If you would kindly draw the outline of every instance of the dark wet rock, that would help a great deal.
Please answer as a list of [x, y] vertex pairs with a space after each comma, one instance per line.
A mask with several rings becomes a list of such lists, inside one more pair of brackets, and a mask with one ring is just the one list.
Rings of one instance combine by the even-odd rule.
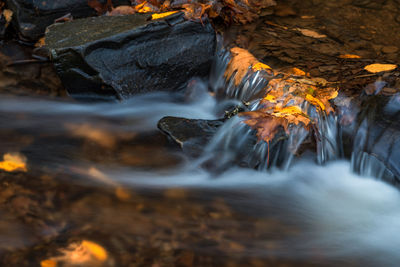
[[[79, 18], [97, 15], [94, 9], [88, 6], [88, 0], [45, 0], [41, 1], [33, 0], [6, 0], [8, 7], [14, 12], [15, 16], [14, 20], [16, 27], [23, 38], [33, 41], [38, 39], [44, 34], [46, 27], [52, 24], [55, 20], [68, 14], [70, 14], [75, 18]], [[130, 4], [130, 1], [126, 0], [114, 0], [112, 4], [117, 5]], [[104, 0], [99, 2], [106, 2]]]
[[[400, 113], [399, 105], [400, 101], [399, 95], [390, 96], [382, 95], [365, 96], [365, 95], [353, 100], [351, 105], [358, 105], [358, 108], [348, 109], [345, 107], [338, 107], [338, 111], [346, 115], [348, 117], [352, 117], [352, 123], [342, 123], [343, 135], [343, 143], [345, 150], [346, 157], [352, 158], [352, 164], [355, 171], [362, 174], [375, 176], [383, 179], [391, 183], [399, 185], [400, 179], [400, 123], [397, 119]], [[341, 109], [347, 109], [342, 112]]]
[[190, 155], [195, 156], [200, 155], [204, 147], [212, 137], [220, 126], [224, 123], [222, 120], [212, 120], [190, 119], [175, 117], [163, 117], [158, 123], [158, 128], [167, 135], [175, 142], [180, 145], [183, 150]]
[[185, 20], [182, 14], [176, 14], [160, 20], [148, 21], [149, 15], [135, 14], [136, 15], [109, 17], [97, 17], [78, 20], [50, 26], [46, 34], [46, 44], [50, 50], [58, 73], [69, 93], [78, 97], [94, 97], [123, 99], [135, 94], [156, 91], [175, 91], [181, 89], [191, 77], [204, 77], [208, 76], [215, 49], [216, 35], [208, 20], [202, 23]]

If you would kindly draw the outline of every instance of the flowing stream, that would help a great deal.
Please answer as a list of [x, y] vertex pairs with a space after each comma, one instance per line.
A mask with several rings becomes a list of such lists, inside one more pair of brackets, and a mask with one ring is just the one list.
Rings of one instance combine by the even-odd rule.
[[[169, 229], [174, 232], [199, 231], [222, 244], [217, 247], [179, 239], [179, 248], [192, 249], [196, 255], [218, 258], [220, 265], [228, 264], [223, 259], [248, 260], [245, 265], [253, 260], [261, 260], [273, 265], [281, 263], [311, 265], [398, 266], [400, 259], [398, 248], [400, 244], [400, 193], [398, 189], [374, 177], [384, 171], [382, 165], [376, 166], [357, 150], [350, 162], [342, 158], [341, 134], [336, 117], [316, 114], [320, 134], [315, 151], [301, 151], [301, 158], [295, 155], [310, 133], [299, 127], [292, 128], [289, 137], [282, 143], [267, 145], [255, 139], [254, 132], [236, 116], [227, 121], [219, 130], [205, 149], [204, 155], [198, 159], [190, 159], [166, 141], [156, 129], [157, 121], [165, 116], [176, 116], [188, 118], [217, 119], [227, 103], [241, 104], [236, 100], [217, 101], [207, 91], [207, 84], [197, 80], [186, 95], [158, 93], [138, 96], [121, 103], [104, 103], [90, 104], [39, 98], [1, 96], [0, 101], [0, 153], [21, 153], [27, 158], [28, 173], [57, 173], [55, 180], [92, 188], [116, 187], [140, 193], [168, 212], [157, 211], [143, 215], [152, 218], [154, 226], [179, 217], [177, 229]], [[118, 206], [94, 205], [90, 213], [104, 223], [112, 225], [116, 232], [131, 228], [138, 229], [133, 235], [151, 238], [144, 223], [138, 219], [131, 221], [129, 209], [118, 210]], [[230, 84], [224, 87], [221, 66], [217, 66], [211, 84], [212, 89], [226, 87], [226, 95], [239, 100], [249, 101], [265, 82], [259, 76], [249, 77], [239, 89]], [[41, 242], [36, 239], [19, 242], [20, 236], [3, 231], [0, 247], [29, 247]], [[204, 229], [209, 221], [202, 221], [190, 210], [209, 206], [212, 210], [206, 213], [213, 227]], [[86, 210], [79, 205], [74, 209], [59, 209], [62, 214], [79, 224], [80, 209]], [[172, 202], [165, 201], [166, 192], [181, 192], [187, 192]], [[221, 170], [216, 172], [202, 167], [210, 158]], [[216, 198], [229, 208], [226, 214], [213, 206]], [[363, 133], [360, 127], [355, 143], [363, 141]], [[101, 213], [113, 208], [118, 216]], [[76, 233], [65, 226], [58, 232]], [[257, 100], [253, 99], [249, 109], [257, 108]], [[361, 175], [354, 174], [351, 167], [360, 171]], [[241, 162], [253, 168], [243, 168]], [[197, 264], [207, 266], [206, 261]], [[181, 209], [183, 214], [174, 214]], [[107, 247], [107, 239], [102, 244]], [[166, 237], [167, 243], [173, 240]]]

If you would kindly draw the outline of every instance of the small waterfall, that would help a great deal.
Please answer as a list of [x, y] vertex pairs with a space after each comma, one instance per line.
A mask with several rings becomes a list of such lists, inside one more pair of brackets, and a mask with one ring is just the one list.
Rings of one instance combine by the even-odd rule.
[[205, 150], [205, 155], [214, 162], [218, 163], [217, 169], [223, 169], [233, 163], [244, 166], [264, 171], [272, 167], [279, 167], [286, 170], [291, 164], [294, 156], [305, 139], [308, 135], [308, 131], [300, 126], [291, 126], [289, 136], [282, 133], [269, 143], [261, 140], [257, 140], [254, 130], [244, 123], [246, 119], [239, 116], [235, 116], [229, 120], [221, 127]]
[[363, 176], [375, 177], [375, 178], [392, 182], [396, 180], [394, 174], [389, 171], [386, 165], [379, 156], [373, 153], [373, 147], [376, 141], [374, 137], [376, 135], [371, 135], [371, 127], [373, 122], [366, 118], [362, 120], [362, 121], [355, 134], [354, 141], [353, 150], [351, 156], [351, 167], [352, 171]]
[[[219, 166], [226, 166], [232, 162], [261, 170], [265, 170], [272, 167], [278, 167], [282, 169], [287, 170], [292, 163], [295, 156], [304, 142], [310, 135], [310, 131], [299, 125], [290, 125], [288, 135], [283, 131], [269, 143], [257, 139], [255, 135], [256, 131], [251, 129], [245, 122], [245, 118], [236, 115], [222, 126], [206, 149], [205, 154], [209, 157], [217, 158]], [[231, 56], [229, 52], [225, 50], [221, 50], [214, 64], [210, 82], [212, 91], [218, 96], [222, 98], [233, 98], [244, 102], [253, 101], [248, 109], [252, 111], [260, 108], [260, 101], [264, 94], [269, 82], [273, 76], [263, 71], [250, 71], [250, 66], [248, 72], [237, 86], [235, 84], [235, 76], [237, 72], [230, 77], [225, 77], [225, 71], [229, 63]], [[322, 165], [328, 161], [340, 158], [343, 155], [337, 117], [335, 114], [326, 115], [325, 111], [318, 110], [306, 101], [302, 105], [302, 110], [312, 118], [316, 123], [313, 130], [315, 137], [316, 144], [317, 162]]]
[[310, 105], [309, 110], [309, 114], [312, 113], [311, 117], [313, 117], [317, 123], [314, 135], [315, 135], [316, 145], [317, 160], [318, 164], [323, 164], [329, 161], [338, 159], [343, 157], [343, 151], [341, 137], [340, 129], [337, 117], [335, 114], [331, 114], [327, 115], [326, 112], [321, 111]]
[[226, 49], [221, 49], [219, 53], [217, 54], [217, 58], [214, 63], [210, 77], [210, 85], [212, 90], [217, 96], [221, 96], [225, 98], [231, 98], [240, 100], [246, 102], [256, 99], [257, 97], [263, 90], [267, 85], [271, 76], [261, 71], [253, 72], [248, 71], [246, 75], [242, 80], [240, 84], [236, 86], [235, 83], [235, 78], [238, 73], [234, 73], [231, 77], [225, 77], [225, 71], [231, 59], [231, 54]]

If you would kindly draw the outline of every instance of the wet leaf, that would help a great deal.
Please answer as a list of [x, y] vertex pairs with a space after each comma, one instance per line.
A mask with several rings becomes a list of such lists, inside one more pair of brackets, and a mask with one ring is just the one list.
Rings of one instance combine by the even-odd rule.
[[343, 54], [345, 55], [340, 55], [339, 58], [346, 59], [360, 59], [361, 57], [357, 55], [351, 54]]
[[105, 261], [107, 258], [108, 257], [107, 252], [103, 247], [98, 244], [91, 241], [85, 240], [83, 240], [81, 245], [83, 248], [88, 250], [94, 257], [100, 261]]
[[151, 19], [154, 20], [164, 18], [169, 16], [178, 12], [179, 11], [171, 11], [167, 12], [154, 14], [152, 14]]
[[276, 117], [270, 114], [260, 111], [253, 111], [251, 112], [245, 112], [238, 114], [241, 116], [247, 117], [247, 120], [245, 120], [245, 123], [257, 131], [256, 134], [259, 140], [263, 140], [269, 143], [281, 129], [288, 133], [288, 121], [283, 117]]
[[[303, 71], [297, 68], [289, 69], [289, 73], [280, 73], [276, 72], [274, 77], [270, 78], [269, 82], [264, 89], [265, 94], [263, 98], [260, 102], [260, 108], [255, 111], [240, 113], [239, 116], [244, 116], [247, 118], [244, 122], [257, 131], [258, 139], [270, 142], [275, 136], [282, 129], [288, 133], [289, 125], [295, 125], [309, 129], [314, 122], [306, 112], [308, 111], [307, 105], [303, 105], [307, 102], [315, 106], [317, 110], [328, 114], [334, 110], [329, 101], [338, 95], [336, 88], [330, 87], [326, 87], [327, 81], [321, 78], [308, 79]], [[224, 76], [228, 79], [234, 76], [236, 86], [245, 78], [248, 71], [255, 71], [264, 70], [274, 73], [270, 67], [257, 61], [255, 57], [246, 50], [239, 48], [231, 48], [232, 58], [228, 65]], [[301, 107], [306, 107], [304, 112]]]
[[201, 20], [204, 16], [211, 18], [221, 17], [224, 22], [228, 24], [232, 22], [244, 24], [245, 23], [251, 22], [258, 18], [261, 11], [264, 8], [276, 5], [275, 0], [226, 0], [203, 2], [196, 2], [188, 0], [182, 0], [173, 2], [167, 1], [137, 1], [137, 5], [133, 8], [139, 13], [157, 12], [170, 12], [180, 10], [184, 12], [187, 19], [196, 20]]
[[26, 158], [22, 155], [18, 153], [8, 153], [3, 156], [3, 161], [0, 162], [0, 169], [8, 172], [21, 171], [25, 172], [27, 171], [26, 162]]
[[306, 76], [306, 73], [302, 70], [298, 68], [294, 67], [295, 68], [291, 68], [288, 73], [291, 74], [298, 76]]
[[232, 57], [228, 65], [224, 75], [228, 79], [234, 76], [235, 85], [239, 85], [249, 70], [258, 71], [262, 70], [271, 71], [271, 68], [267, 65], [260, 62], [250, 53], [245, 49], [235, 47], [230, 50]]
[[327, 36], [308, 29], [304, 29], [298, 28], [296, 30], [303, 34], [305, 36], [314, 38], [318, 39], [322, 38], [326, 38]]
[[41, 267], [49, 267], [58, 266], [59, 262], [63, 266], [101, 266], [108, 258], [108, 253], [105, 248], [98, 244], [92, 241], [86, 240], [82, 240], [84, 241], [71, 243], [67, 248], [60, 249], [59, 252], [60, 256], [56, 256], [49, 259], [43, 260], [41, 263]]
[[53, 260], [49, 259], [41, 261], [40, 266], [43, 267], [55, 267], [57, 266], [57, 262]]
[[397, 65], [393, 64], [384, 64], [374, 63], [376, 64], [371, 64], [364, 67], [364, 69], [368, 71], [368, 72], [375, 73], [383, 72], [387, 71], [391, 71], [397, 68]]
[[273, 69], [269, 66], [263, 63], [259, 62], [252, 65], [252, 70], [255, 71], [267, 70], [271, 70]]

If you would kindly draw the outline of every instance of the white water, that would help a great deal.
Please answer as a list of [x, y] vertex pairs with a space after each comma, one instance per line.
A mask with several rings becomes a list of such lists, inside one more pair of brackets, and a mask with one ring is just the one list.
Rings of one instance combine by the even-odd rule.
[[[210, 189], [218, 191], [220, 195], [226, 202], [235, 206], [239, 210], [260, 217], [267, 217], [271, 214], [278, 214], [279, 219], [284, 222], [292, 222], [301, 227], [302, 231], [286, 239], [280, 240], [278, 248], [267, 251], [263, 249], [264, 242], [269, 240], [254, 240], [255, 246], [242, 253], [251, 253], [257, 255], [274, 255], [282, 258], [299, 260], [304, 259], [312, 259], [316, 252], [333, 263], [337, 262], [350, 263], [355, 259], [366, 259], [366, 266], [397, 266], [400, 261], [398, 250], [400, 243], [400, 192], [391, 186], [371, 177], [361, 177], [352, 173], [348, 162], [342, 161], [331, 163], [324, 166], [319, 166], [307, 159], [297, 163], [288, 171], [276, 170], [268, 174], [249, 169], [233, 168], [218, 176], [196, 169], [182, 169], [169, 174], [139, 173], [125, 170], [105, 171], [111, 178], [130, 187], [151, 189], [184, 188], [202, 190]], [[246, 196], [229, 195], [229, 192], [240, 192]]]
[[[339, 134], [335, 119], [323, 118], [328, 122], [318, 127], [323, 131], [321, 139], [329, 142], [320, 144], [318, 163], [329, 162], [324, 166], [317, 165], [315, 158], [296, 161], [288, 151], [297, 151], [300, 143], [304, 140], [306, 133], [298, 129], [299, 133], [291, 135], [285, 145], [275, 155], [271, 155], [271, 162], [276, 161], [279, 154], [288, 156], [284, 161], [284, 171], [273, 168], [270, 172], [263, 172], [232, 166], [231, 160], [238, 157], [237, 151], [241, 151], [239, 160], [246, 160], [264, 171], [267, 154], [265, 143], [259, 143], [249, 151], [245, 150], [248, 140], [254, 138], [254, 132], [243, 124], [237, 116], [224, 125], [206, 149], [206, 154], [216, 153], [217, 164], [224, 166], [224, 172], [218, 175], [214, 174], [199, 167], [199, 162], [204, 162], [204, 159], [166, 171], [149, 170], [145, 172], [126, 167], [102, 165], [89, 160], [83, 161], [69, 161], [64, 157], [51, 159], [67, 168], [86, 170], [95, 167], [116, 183], [124, 185], [128, 188], [154, 190], [173, 188], [183, 188], [201, 190], [214, 190], [220, 193], [223, 199], [243, 213], [258, 217], [267, 217], [271, 214], [277, 215], [281, 221], [298, 225], [301, 231], [279, 241], [279, 246], [266, 250], [265, 243], [269, 241], [258, 237], [249, 249], [242, 252], [250, 255], [265, 256], [273, 255], [286, 259], [306, 259], [313, 263], [316, 252], [334, 264], [349, 265], [355, 260], [362, 260], [364, 266], [398, 266], [400, 262], [400, 254], [398, 250], [400, 243], [400, 193], [396, 188], [370, 176], [373, 172], [365, 172], [362, 177], [351, 172], [350, 163], [345, 161], [328, 162], [336, 158], [328, 156], [339, 152], [336, 141]], [[164, 116], [177, 116], [190, 118], [213, 119], [217, 117], [215, 111], [219, 109], [215, 99], [205, 92], [204, 84], [199, 83], [193, 85], [185, 103], [177, 102], [174, 96], [159, 93], [139, 96], [123, 103], [105, 104], [84, 104], [27, 98], [23, 99], [2, 97], [0, 101], [0, 130], [15, 130], [33, 135], [67, 133], [64, 123], [89, 123], [115, 133], [122, 132], [144, 132], [156, 129], [157, 121]], [[2, 149], [11, 149], [15, 144], [6, 140], [1, 140]], [[53, 147], [42, 147], [40, 153], [50, 153]], [[241, 93], [232, 96], [238, 96], [251, 87], [242, 87]], [[244, 194], [239, 197], [231, 192]]]
[[[370, 177], [361, 177], [351, 172], [349, 162], [342, 161], [330, 163], [324, 166], [318, 166], [312, 158], [297, 162], [288, 171], [274, 170], [269, 173], [229, 166], [226, 171], [217, 176], [200, 168], [191, 162], [168, 172], [152, 171], [140, 172], [132, 168], [113, 166], [105, 166], [91, 162], [66, 162], [64, 158], [59, 158], [60, 163], [87, 170], [91, 167], [96, 167], [111, 179], [129, 188], [153, 190], [179, 187], [203, 190], [217, 190], [226, 201], [236, 207], [239, 211], [261, 217], [277, 214], [282, 221], [294, 223], [300, 227], [302, 231], [288, 238], [280, 240], [277, 248], [266, 251], [264, 247], [266, 240], [258, 238], [250, 249], [242, 253], [260, 256], [274, 255], [286, 259], [312, 259], [316, 251], [334, 263], [350, 263], [355, 259], [365, 259], [365, 266], [397, 266], [400, 261], [398, 250], [400, 243], [400, 193], [394, 187]], [[0, 125], [0, 129], [17, 129], [33, 133], [37, 131], [48, 134], [66, 131], [61, 124], [70, 121], [75, 121], [95, 124], [106, 119], [108, 127], [117, 131], [123, 131], [155, 129], [157, 120], [163, 116], [174, 115], [198, 118], [214, 118], [215, 101], [204, 94], [189, 103], [177, 103], [167, 95], [160, 94], [141, 96], [121, 104], [98, 104], [92, 105], [32, 99], [25, 99], [24, 105], [20, 105], [22, 99], [2, 98], [0, 105], [0, 115], [3, 119]], [[243, 197], [236, 197], [228, 192], [245, 193]], [[7, 147], [13, 146], [3, 139], [1, 143]], [[243, 136], [227, 136], [224, 138], [243, 138]], [[120, 118], [129, 119], [121, 125]], [[235, 127], [234, 123], [230, 126], [228, 122], [224, 127]], [[240, 142], [230, 142], [240, 147]], [[42, 148], [41, 153], [46, 153], [46, 148]], [[26, 113], [27, 117], [17, 115]]]

